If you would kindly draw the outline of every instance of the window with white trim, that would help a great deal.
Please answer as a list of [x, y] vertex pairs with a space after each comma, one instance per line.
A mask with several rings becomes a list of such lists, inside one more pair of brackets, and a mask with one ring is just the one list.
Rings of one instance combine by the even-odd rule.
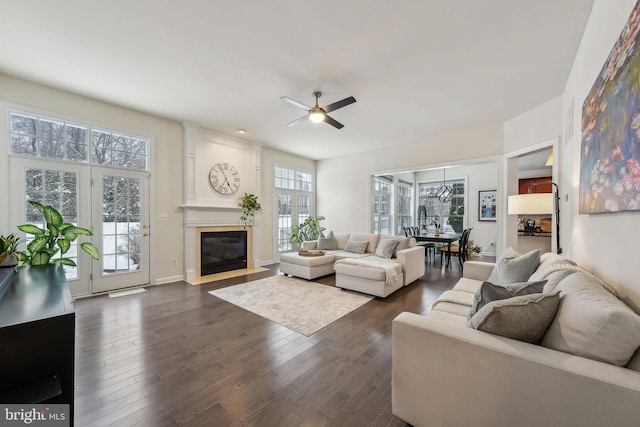
[[403, 235], [402, 228], [412, 226], [411, 204], [413, 189], [413, 184], [403, 181], [398, 181], [397, 213], [397, 235]]
[[291, 251], [293, 248], [290, 242], [292, 225], [297, 225], [302, 223], [308, 217], [313, 214], [314, 208], [315, 193], [314, 188], [314, 174], [308, 172], [276, 166], [274, 170], [274, 183], [277, 207], [277, 248], [278, 252], [282, 252]]
[[458, 233], [462, 232], [466, 225], [465, 210], [465, 202], [466, 182], [463, 178], [457, 180], [447, 180], [445, 184], [451, 186], [452, 190], [452, 199], [448, 202], [443, 202], [438, 199], [436, 195], [438, 189], [443, 183], [442, 181], [424, 182], [419, 184], [419, 205], [426, 207], [426, 220], [423, 220], [419, 226], [425, 225], [430, 228], [439, 223], [444, 231], [454, 231]]
[[132, 170], [145, 171], [149, 169], [149, 139], [114, 132], [102, 129], [93, 129], [89, 126], [41, 116], [11, 111], [9, 115], [10, 153], [18, 155], [92, 164]]
[[373, 207], [373, 232], [383, 234], [394, 234], [391, 232], [392, 226], [391, 206], [392, 202], [392, 186], [393, 182], [391, 178], [380, 176], [374, 176]]

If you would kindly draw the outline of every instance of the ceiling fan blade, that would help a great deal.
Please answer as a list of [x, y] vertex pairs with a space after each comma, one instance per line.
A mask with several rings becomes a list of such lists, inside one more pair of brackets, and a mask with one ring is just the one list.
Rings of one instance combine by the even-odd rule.
[[287, 124], [286, 123], [286, 127], [291, 127], [303, 121], [308, 119], [309, 116], [307, 115], [305, 115]]
[[328, 113], [356, 102], [355, 98], [351, 96], [342, 100], [333, 103], [321, 108], [327, 113]]
[[308, 111], [312, 108], [301, 103], [286, 96], [282, 96], [281, 99], [293, 105], [306, 110]]
[[340, 129], [344, 127], [344, 125], [327, 115], [325, 115], [325, 117], [324, 121], [329, 124], [333, 126], [338, 129]]

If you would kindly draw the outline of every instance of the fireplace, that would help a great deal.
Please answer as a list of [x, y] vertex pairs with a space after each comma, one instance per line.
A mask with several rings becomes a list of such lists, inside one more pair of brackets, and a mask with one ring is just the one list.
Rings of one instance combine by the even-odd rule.
[[223, 272], [247, 268], [247, 233], [245, 229], [240, 231], [226, 231], [204, 232], [200, 233], [200, 262], [201, 266], [200, 273], [201, 276]]

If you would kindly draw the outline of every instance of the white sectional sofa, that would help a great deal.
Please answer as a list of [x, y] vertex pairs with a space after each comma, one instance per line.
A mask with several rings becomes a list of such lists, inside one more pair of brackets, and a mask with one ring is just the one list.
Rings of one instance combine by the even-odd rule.
[[[424, 247], [416, 245], [415, 239], [406, 237], [368, 233], [350, 233], [346, 234], [335, 234], [335, 249], [326, 249], [324, 256], [301, 256], [296, 252], [281, 254], [280, 259], [280, 269], [282, 273], [304, 278], [309, 280], [330, 274], [336, 273], [336, 287], [366, 293], [384, 298], [404, 286], [408, 285], [424, 275], [425, 270], [424, 255]], [[315, 250], [318, 246], [318, 241], [308, 241], [303, 244], [304, 250]], [[390, 242], [398, 242], [392, 252], [382, 250], [394, 245]], [[356, 246], [365, 250], [351, 251]], [[351, 243], [361, 243], [356, 245]]]
[[[498, 312], [520, 297], [490, 302], [468, 320], [468, 314], [472, 308], [465, 303], [470, 299], [474, 305], [483, 297], [479, 288], [490, 289], [490, 285], [483, 284], [494, 272], [494, 263], [465, 262], [463, 276], [453, 289], [441, 298], [426, 316], [404, 312], [393, 321], [392, 378], [392, 402], [394, 415], [415, 426], [556, 426], [561, 427], [584, 426], [628, 426], [640, 424], [640, 350], [636, 350], [640, 344], [640, 317], [616, 297], [614, 290], [570, 261], [554, 254], [543, 254], [530, 280], [547, 280], [541, 293], [523, 297], [529, 301], [558, 300], [551, 322], [539, 343], [529, 343], [473, 328], [476, 316], [482, 318], [488, 312]], [[505, 318], [501, 318], [500, 328], [505, 326]]]

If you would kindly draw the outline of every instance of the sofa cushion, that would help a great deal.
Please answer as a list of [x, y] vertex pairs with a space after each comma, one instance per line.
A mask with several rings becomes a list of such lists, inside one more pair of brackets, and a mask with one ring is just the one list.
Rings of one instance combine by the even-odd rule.
[[533, 272], [538, 267], [540, 256], [540, 250], [536, 249], [527, 253], [522, 255], [509, 247], [502, 255], [496, 263], [492, 272], [487, 281], [499, 285], [505, 285], [510, 283], [523, 282], [527, 281]]
[[473, 303], [468, 315], [469, 319], [479, 311], [483, 307], [487, 304], [493, 301], [501, 300], [523, 295], [538, 293], [542, 293], [546, 281], [526, 282], [519, 282], [503, 286], [499, 285], [495, 285], [487, 281], [484, 281], [475, 293]]
[[344, 250], [346, 252], [350, 252], [358, 254], [364, 254], [366, 251], [369, 242], [365, 240], [366, 241], [348, 240]]
[[319, 235], [316, 247], [319, 250], [337, 250], [337, 245], [335, 237], [333, 231], [330, 231], [326, 237], [323, 235]]
[[621, 301], [605, 289], [595, 277], [585, 272], [578, 272], [568, 276], [559, 283], [555, 290], [560, 292], [561, 298], [558, 312], [541, 343], [545, 347], [620, 366], [625, 366], [640, 344], [640, 317]]
[[396, 262], [380, 258], [369, 256], [369, 257], [342, 262], [336, 262], [334, 269], [337, 274], [353, 276], [360, 278], [381, 281], [385, 281], [388, 275], [402, 275], [402, 265]]
[[[581, 271], [577, 266], [569, 268], [558, 270], [550, 273], [543, 276], [547, 282], [544, 287], [543, 292], [548, 293], [552, 293], [560, 282], [569, 275]], [[530, 279], [531, 281], [534, 277], [541, 277], [539, 276], [535, 276], [535, 272]]]
[[577, 264], [573, 261], [559, 254], [551, 252], [545, 252], [540, 255], [540, 263], [539, 268], [543, 268], [549, 265], [557, 263], [565, 263], [576, 266]]
[[538, 343], [553, 320], [559, 305], [559, 293], [550, 294], [536, 293], [491, 302], [482, 307], [475, 315], [468, 320], [467, 326], [486, 332], [530, 343]]
[[388, 259], [391, 259], [395, 253], [397, 247], [400, 241], [397, 239], [381, 239], [378, 244], [375, 251], [375, 256]]
[[380, 236], [379, 234], [369, 233], [352, 233], [349, 238], [350, 240], [359, 241], [368, 241], [368, 245], [365, 251], [369, 253], [374, 253], [376, 247], [378, 243]]
[[345, 247], [347, 242], [348, 241], [350, 236], [349, 233], [334, 233], [334, 236], [336, 240], [337, 249], [342, 250], [344, 250]]
[[373, 255], [366, 253], [358, 254], [356, 253], [344, 251], [331, 251], [331, 253], [330, 254], [334, 256], [336, 261], [338, 260], [345, 259], [358, 259], [371, 257]]

